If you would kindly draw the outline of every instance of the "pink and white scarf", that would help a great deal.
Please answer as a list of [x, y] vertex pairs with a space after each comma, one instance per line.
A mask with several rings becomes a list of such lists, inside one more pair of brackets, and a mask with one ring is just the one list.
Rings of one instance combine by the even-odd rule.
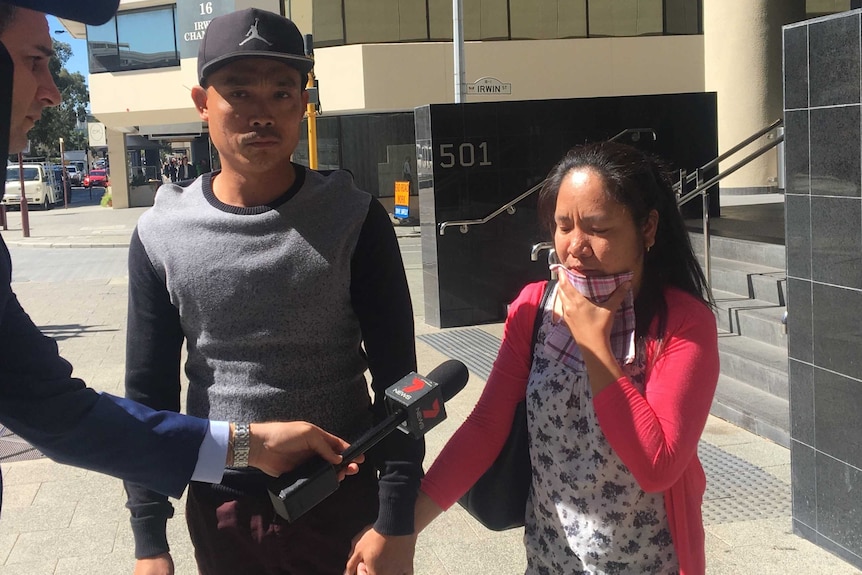
[[[635, 358], [635, 317], [632, 291], [629, 291], [615, 315], [610, 338], [612, 352], [621, 366], [632, 363]], [[606, 276], [586, 276], [574, 270], [566, 268], [560, 264], [550, 266], [551, 270], [565, 272], [570, 283], [584, 296], [595, 303], [604, 303], [620, 285], [633, 278], [633, 272], [628, 272]], [[561, 321], [552, 328], [546, 339], [545, 345], [557, 360], [578, 371], [585, 371], [585, 365], [579, 346], [572, 336], [565, 322]]]

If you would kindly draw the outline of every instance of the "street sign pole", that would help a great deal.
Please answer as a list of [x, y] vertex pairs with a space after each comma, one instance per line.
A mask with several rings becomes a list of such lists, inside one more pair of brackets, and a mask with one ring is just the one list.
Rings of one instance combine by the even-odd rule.
[[[317, 104], [309, 99], [306, 112], [308, 131], [309, 168], [316, 170], [318, 167], [318, 157], [317, 134], [316, 120], [317, 114]], [[305, 42], [305, 51], [307, 56], [313, 59], [313, 38], [310, 33], [304, 36]], [[310, 92], [315, 89], [315, 77], [313, 68], [308, 72], [307, 83], [307, 89]]]
[[19, 198], [21, 214], [23, 237], [28, 238], [30, 237], [28, 206], [26, 197], [23, 162], [23, 155], [19, 151], [18, 155], [19, 173], [19, 177], [21, 188], [21, 192]]

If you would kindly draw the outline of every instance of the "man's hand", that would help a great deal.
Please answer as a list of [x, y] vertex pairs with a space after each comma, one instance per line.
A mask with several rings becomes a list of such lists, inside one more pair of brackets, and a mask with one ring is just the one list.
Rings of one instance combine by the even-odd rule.
[[[273, 423], [251, 423], [250, 431], [249, 465], [257, 468], [272, 476], [276, 477], [292, 470], [314, 455], [318, 455], [334, 465], [341, 462], [341, 453], [349, 446], [347, 442], [307, 422], [275, 422]], [[365, 460], [363, 455], [351, 462], [339, 475], [339, 480], [359, 472], [358, 464]]]
[[353, 548], [345, 570], [345, 575], [414, 575], [413, 564], [417, 534], [402, 536], [386, 536], [379, 534], [370, 526], [355, 537], [353, 541]]
[[170, 553], [164, 553], [154, 557], [136, 560], [134, 575], [174, 575], [174, 565]]

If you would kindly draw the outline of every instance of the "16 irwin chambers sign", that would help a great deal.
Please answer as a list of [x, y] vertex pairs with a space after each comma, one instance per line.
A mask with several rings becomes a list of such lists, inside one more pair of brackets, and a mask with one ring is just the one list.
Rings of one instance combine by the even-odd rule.
[[199, 44], [211, 20], [216, 17], [236, 11], [235, 0], [210, 0], [203, 2], [184, 0], [177, 2], [177, 43], [180, 49], [180, 58], [196, 58], [198, 54]]

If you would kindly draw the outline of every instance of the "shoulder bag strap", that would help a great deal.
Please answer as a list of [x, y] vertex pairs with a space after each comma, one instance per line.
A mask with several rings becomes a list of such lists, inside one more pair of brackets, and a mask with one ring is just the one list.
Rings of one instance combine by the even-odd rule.
[[533, 329], [530, 349], [532, 354], [535, 355], [535, 347], [537, 343], [538, 333], [541, 326], [544, 312], [546, 306], [551, 294], [554, 290], [557, 280], [553, 279], [547, 282], [544, 289], [543, 294], [537, 309]]

